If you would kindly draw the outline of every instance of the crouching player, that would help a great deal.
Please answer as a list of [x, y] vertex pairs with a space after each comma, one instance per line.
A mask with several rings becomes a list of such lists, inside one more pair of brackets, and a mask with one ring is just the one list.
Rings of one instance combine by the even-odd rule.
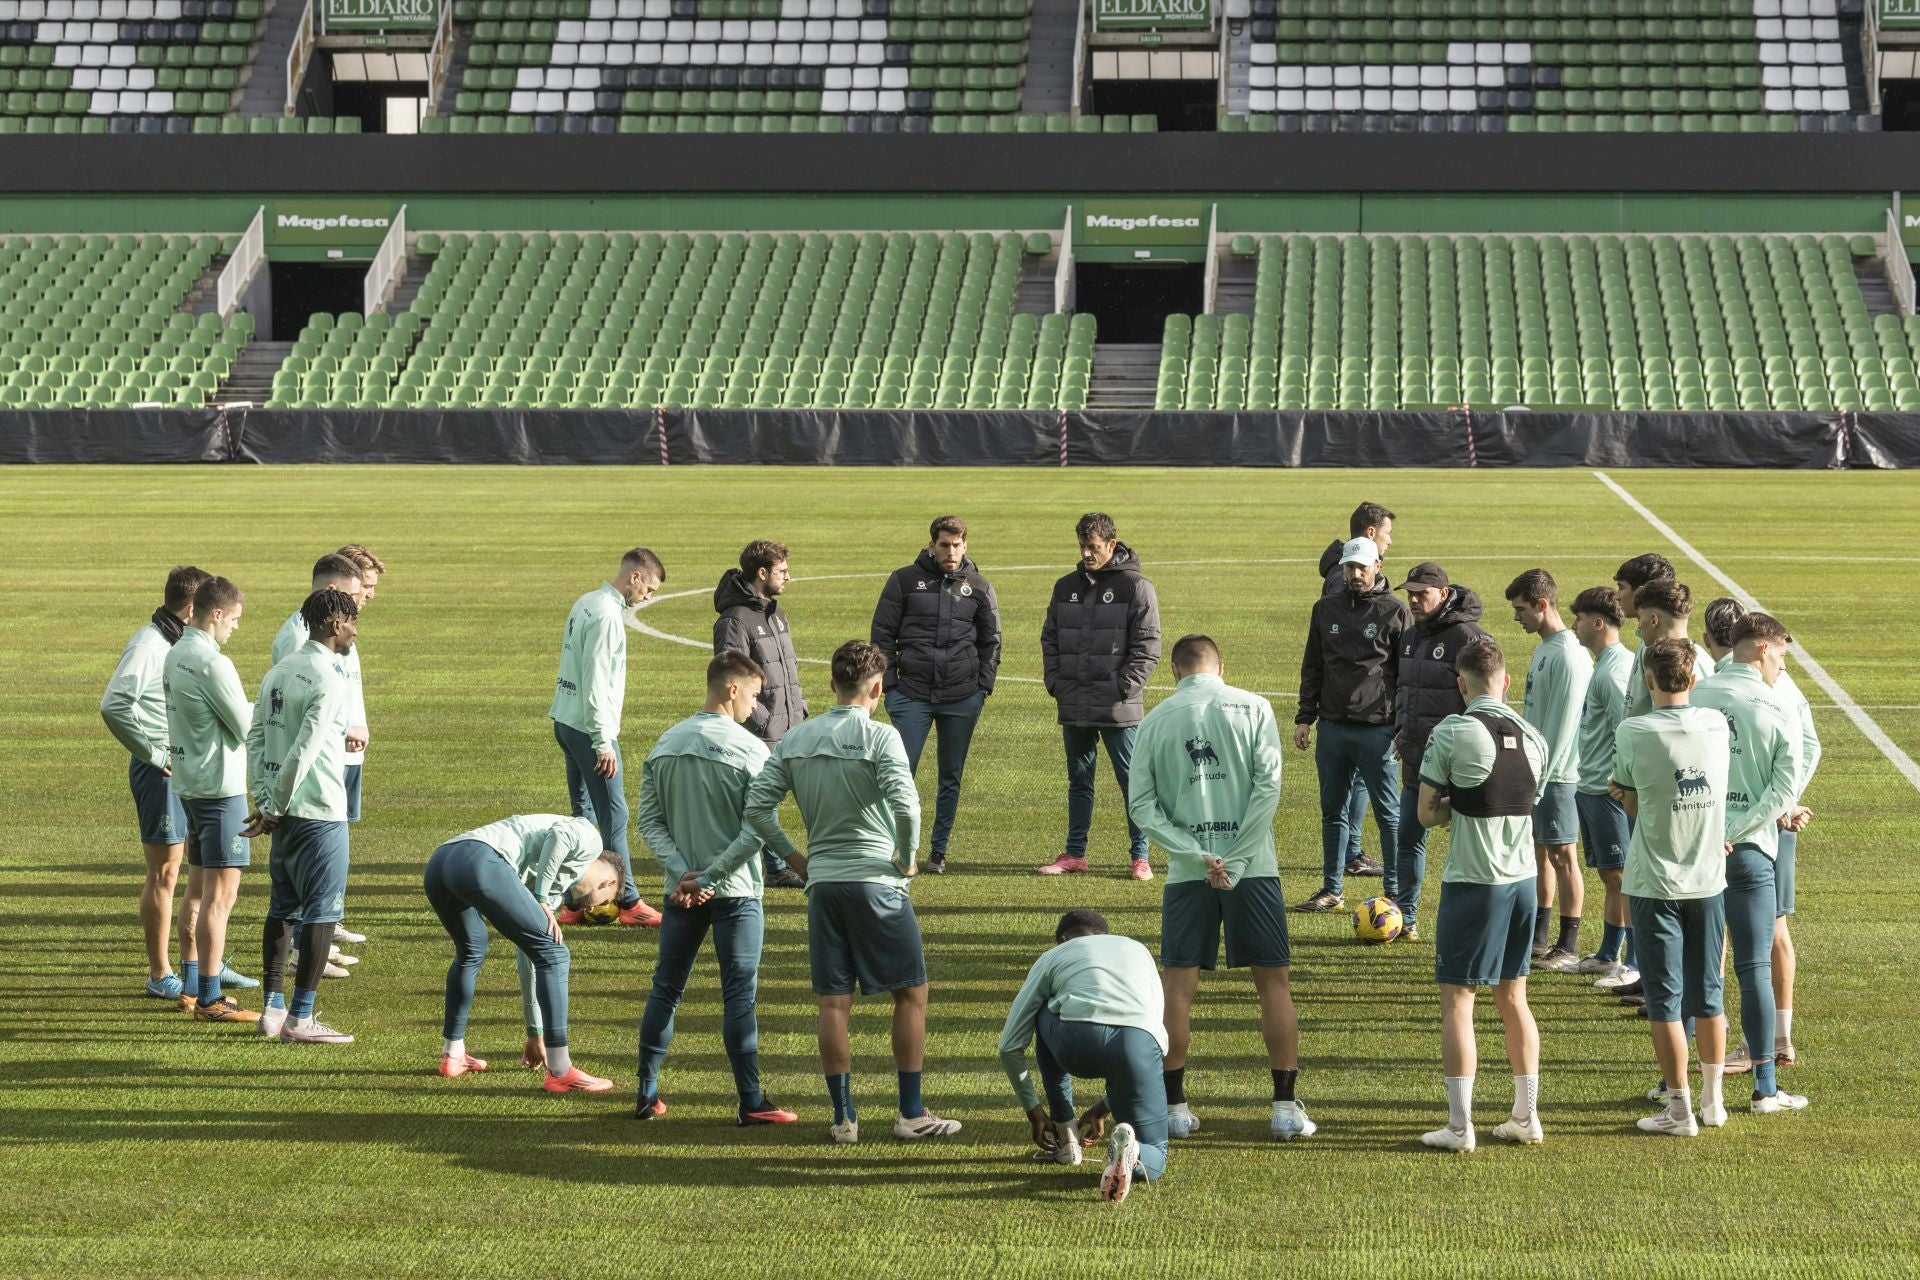
[[[1117, 1122], [1110, 1143], [1110, 1157], [1099, 1184], [1102, 1200], [1124, 1200], [1134, 1179], [1155, 1180], [1164, 1175], [1168, 1151], [1168, 1108], [1161, 1066], [1167, 1049], [1162, 990], [1151, 953], [1138, 941], [1109, 934], [1106, 919], [1092, 910], [1068, 911], [1057, 924], [1054, 947], [1037, 959], [1012, 1005], [998, 1045], [1002, 1063], [1027, 1114], [1040, 1158], [1077, 1166], [1082, 1160], [1082, 1139], [1095, 1140], [1111, 1116]], [[1073, 1076], [1104, 1080], [1107, 1095], [1076, 1122], [1072, 1086]], [[1046, 1103], [1032, 1082], [1026, 1053], [1032, 1043]]]
[[[640, 1029], [637, 1119], [651, 1119], [667, 1111], [658, 1094], [658, 1077], [674, 1033], [674, 1018], [700, 947], [711, 929], [725, 1007], [722, 1036], [736, 1084], [739, 1126], [794, 1122], [797, 1117], [767, 1098], [760, 1084], [756, 1006], [758, 974], [765, 934], [762, 841], [742, 824], [747, 790], [768, 762], [769, 748], [742, 725], [758, 708], [765, 677], [762, 667], [744, 653], [729, 650], [708, 663], [705, 709], [664, 732], [644, 762], [638, 814], [640, 834], [665, 871], [666, 901], [660, 926], [658, 958]], [[767, 842], [784, 865], [805, 869], [805, 861], [783, 833]]]
[[1544, 1141], [1538, 1110], [1539, 1036], [1525, 993], [1535, 921], [1536, 882], [1532, 814], [1544, 790], [1548, 749], [1542, 734], [1511, 711], [1504, 700], [1511, 685], [1502, 651], [1489, 636], [1471, 640], [1457, 655], [1457, 683], [1467, 708], [1436, 725], [1423, 757], [1418, 813], [1422, 827], [1449, 826], [1450, 842], [1437, 925], [1436, 966], [1443, 1011], [1443, 1060], [1449, 1111], [1448, 1125], [1421, 1137], [1428, 1147], [1464, 1152], [1476, 1149], [1470, 1105], [1477, 1062], [1473, 1017], [1477, 989], [1491, 986], [1502, 1019], [1515, 1092], [1512, 1113], [1493, 1132], [1501, 1140], [1525, 1144]]
[[440, 1074], [449, 1078], [487, 1069], [487, 1061], [468, 1055], [464, 1038], [479, 972], [488, 948], [488, 924], [515, 943], [527, 1037], [521, 1065], [547, 1067], [542, 1087], [549, 1093], [605, 1092], [613, 1082], [586, 1073], [571, 1064], [567, 1038], [567, 984], [570, 956], [553, 910], [564, 902], [577, 910], [613, 901], [621, 880], [618, 854], [604, 852], [597, 825], [585, 818], [540, 814], [510, 817], [455, 837], [435, 850], [425, 867], [424, 888], [429, 904], [455, 944], [455, 958], [447, 973]]

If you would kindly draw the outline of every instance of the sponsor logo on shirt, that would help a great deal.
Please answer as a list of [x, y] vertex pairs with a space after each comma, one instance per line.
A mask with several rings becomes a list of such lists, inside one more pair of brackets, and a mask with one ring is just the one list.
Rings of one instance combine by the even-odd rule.
[[557, 679], [557, 685], [559, 689], [564, 690], [570, 693], [577, 692], [577, 687], [575, 683], [562, 677]]
[[1186, 740], [1185, 747], [1193, 763], [1197, 765], [1214, 764], [1219, 763], [1219, 757], [1209, 741], [1198, 736]]
[[1330, 635], [1339, 635], [1341, 628], [1339, 623], [1335, 622], [1330, 625]]
[[284, 709], [284, 699], [282, 690], [276, 685], [269, 692], [269, 712], [270, 720], [277, 723]]
[[[1365, 627], [1363, 633], [1367, 639], [1372, 639], [1377, 636], [1378, 628], [1377, 624], [1373, 623], [1368, 623]], [[1335, 629], [1337, 630], [1337, 624]]]
[[1102, 594], [1102, 603], [1111, 604], [1114, 600], [1115, 596], [1113, 591], [1109, 589]]
[[1710, 785], [1701, 768], [1690, 766], [1675, 771], [1674, 777], [1677, 785], [1677, 794], [1671, 810], [1676, 813], [1693, 810], [1710, 809], [1714, 805]]

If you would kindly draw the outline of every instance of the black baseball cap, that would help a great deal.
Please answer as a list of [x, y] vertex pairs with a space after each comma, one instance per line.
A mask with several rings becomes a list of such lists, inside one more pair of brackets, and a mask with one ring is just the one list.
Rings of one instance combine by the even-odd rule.
[[1423, 589], [1431, 588], [1446, 589], [1450, 584], [1446, 571], [1436, 562], [1422, 562], [1414, 567], [1409, 573], [1405, 581], [1394, 590]]

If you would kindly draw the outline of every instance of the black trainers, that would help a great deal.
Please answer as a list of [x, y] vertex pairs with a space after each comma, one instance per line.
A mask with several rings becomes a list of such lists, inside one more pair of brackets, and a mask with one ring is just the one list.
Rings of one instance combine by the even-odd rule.
[[1295, 906], [1295, 911], [1319, 913], [1339, 910], [1344, 907], [1344, 898], [1323, 888], [1304, 901]]
[[1376, 877], [1383, 877], [1384, 869], [1382, 863], [1363, 854], [1345, 865], [1345, 876]]
[[1635, 998], [1644, 1000], [1644, 987], [1642, 981], [1637, 980], [1631, 983], [1614, 988], [1612, 993], [1624, 999]]
[[765, 878], [765, 884], [767, 888], [803, 889], [806, 883], [804, 878], [790, 868], [783, 868], [777, 872], [769, 873]]

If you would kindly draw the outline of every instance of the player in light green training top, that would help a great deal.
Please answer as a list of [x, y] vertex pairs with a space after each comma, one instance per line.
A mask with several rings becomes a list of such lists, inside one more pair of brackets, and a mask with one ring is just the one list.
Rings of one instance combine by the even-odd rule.
[[[246, 745], [253, 712], [232, 662], [221, 650], [238, 628], [245, 606], [239, 587], [223, 577], [211, 577], [195, 591], [193, 618], [165, 659], [164, 674], [174, 789], [188, 817], [189, 893], [196, 902], [195, 953], [211, 958], [225, 956], [228, 920], [237, 897], [242, 872], [250, 862], [249, 842], [241, 831], [247, 826]], [[193, 1016], [196, 1021], [254, 1023], [260, 1016], [223, 994], [220, 963], [208, 963], [200, 973]]]
[[181, 897], [179, 930], [183, 970], [192, 988], [171, 968], [169, 929], [173, 913], [175, 890], [185, 849], [186, 817], [167, 780], [170, 766], [162, 675], [163, 660], [191, 616], [194, 590], [211, 575], [193, 566], [177, 566], [168, 573], [162, 605], [130, 638], [100, 701], [100, 713], [110, 732], [129, 752], [128, 776], [147, 870], [138, 905], [150, 965], [145, 990], [150, 997], [177, 1001], [183, 1011], [190, 1010], [197, 993], [198, 976], [191, 895]]
[[[1642, 668], [1654, 708], [1647, 714], [1626, 719], [1617, 727], [1611, 790], [1635, 821], [1623, 884], [1638, 934], [1647, 1015], [1662, 1076], [1663, 1111], [1636, 1121], [1642, 1132], [1695, 1137], [1700, 1124], [1722, 1127], [1727, 1119], [1721, 1092], [1725, 1031], [1721, 958], [1725, 927], [1723, 892], [1727, 882], [1725, 832], [1729, 736], [1714, 711], [1688, 704], [1695, 681], [1692, 647], [1682, 639], [1672, 639], [1644, 645]], [[1694, 1020], [1703, 1081], [1699, 1116], [1693, 1113], [1684, 1019]]]
[[514, 941], [526, 1036], [521, 1065], [545, 1067], [541, 1088], [550, 1093], [606, 1092], [613, 1083], [572, 1065], [568, 1040], [568, 975], [571, 958], [553, 910], [564, 900], [580, 908], [612, 901], [618, 882], [618, 861], [603, 851], [596, 826], [582, 818], [537, 814], [510, 817], [457, 836], [438, 847], [426, 863], [423, 881], [427, 901], [455, 944], [455, 958], [447, 973], [440, 1075], [449, 1078], [487, 1070], [487, 1061], [467, 1054], [465, 1037], [477, 979], [488, 948], [488, 923]]
[[[1798, 958], [1786, 919], [1794, 912], [1798, 837], [1812, 816], [1802, 801], [1823, 752], [1810, 705], [1789, 672], [1783, 668], [1772, 689], [1794, 714], [1800, 731], [1800, 766], [1792, 809], [1780, 819], [1775, 863], [1776, 915], [1771, 964], [1776, 1004], [1774, 1054], [1776, 1067], [1794, 1066], [1797, 1058], [1792, 1043], [1793, 990]], [[1708, 647], [1717, 660], [1717, 670], [1724, 670], [1735, 662], [1731, 637], [1734, 628], [1749, 615], [1746, 605], [1724, 596], [1710, 603], [1704, 611]], [[1727, 1074], [1740, 1074], [1751, 1068], [1744, 1046], [1728, 1054]]]
[[1647, 646], [1663, 639], [1688, 639], [1696, 654], [1694, 673], [1697, 681], [1706, 679], [1713, 672], [1713, 659], [1706, 649], [1688, 638], [1688, 628], [1693, 606], [1690, 588], [1674, 579], [1664, 579], [1648, 583], [1634, 593], [1634, 611], [1642, 643], [1629, 684], [1627, 710], [1628, 717], [1644, 714], [1653, 707], [1644, 679], [1643, 660]]
[[[719, 967], [724, 1010], [723, 1041], [736, 1084], [739, 1126], [790, 1123], [797, 1117], [765, 1096], [760, 1081], [756, 1007], [758, 974], [765, 934], [763, 865], [758, 838], [743, 826], [746, 793], [771, 756], [765, 744], [742, 726], [758, 706], [765, 671], [745, 653], [725, 650], [707, 664], [705, 709], [663, 733], [644, 764], [637, 818], [641, 836], [666, 871], [657, 963], [640, 1028], [637, 1118], [649, 1119], [667, 1112], [658, 1090], [659, 1073], [674, 1035], [674, 1018], [701, 945], [711, 929]], [[783, 832], [773, 846], [785, 861], [805, 864]]]
[[[625, 553], [616, 574], [603, 586], [580, 597], [570, 611], [563, 640], [554, 698], [549, 710], [555, 738], [563, 754], [573, 814], [596, 822], [605, 847], [617, 855], [622, 866], [618, 922], [627, 926], [658, 926], [661, 915], [642, 900], [632, 875], [627, 831], [628, 813], [619, 740], [627, 680], [625, 611], [648, 600], [664, 582], [666, 571], [658, 556], [646, 547], [635, 547]], [[575, 923], [579, 917], [562, 911], [562, 923]]]
[[[1002, 1064], [1026, 1113], [1040, 1160], [1077, 1166], [1082, 1160], [1082, 1140], [1093, 1141], [1110, 1116], [1117, 1121], [1100, 1187], [1102, 1200], [1123, 1201], [1134, 1179], [1156, 1180], [1164, 1175], [1168, 1145], [1168, 1111], [1161, 1070], [1168, 1039], [1162, 1020], [1162, 991], [1149, 951], [1137, 941], [1108, 934], [1107, 921], [1095, 911], [1067, 911], [1055, 929], [1055, 946], [1037, 959], [1011, 1006], [998, 1045]], [[1076, 1121], [1072, 1088], [1073, 1077], [1105, 1081], [1106, 1096]], [[1033, 1044], [1045, 1097], [1035, 1088], [1028, 1064], [1028, 1044]]]
[[1753, 1073], [1752, 1110], [1760, 1114], [1805, 1108], [1807, 1100], [1777, 1087], [1774, 1053], [1775, 1013], [1771, 960], [1778, 902], [1775, 867], [1781, 819], [1795, 814], [1800, 776], [1800, 729], [1796, 715], [1774, 691], [1792, 638], [1778, 619], [1755, 611], [1732, 628], [1734, 662], [1694, 689], [1693, 702], [1724, 713], [1732, 737], [1727, 812], [1727, 928], [1741, 990], [1741, 1027]]
[[829, 1135], [834, 1142], [858, 1141], [857, 1115], [851, 1097], [848, 1027], [856, 983], [863, 994], [889, 993], [893, 1001], [892, 1041], [898, 1078], [899, 1107], [893, 1128], [896, 1137], [912, 1140], [951, 1135], [962, 1127], [925, 1109], [921, 1094], [928, 978], [920, 931], [906, 889], [915, 872], [921, 808], [899, 733], [870, 716], [883, 697], [884, 651], [865, 641], [849, 641], [831, 659], [836, 706], [789, 729], [748, 791], [744, 817], [755, 835], [769, 844], [778, 836], [777, 808], [791, 791], [808, 832], [806, 888], [811, 979], [819, 1004], [819, 1046], [834, 1113]]
[[[1676, 574], [1672, 563], [1659, 553], [1645, 553], [1625, 561], [1615, 571], [1614, 586], [1623, 618], [1634, 620], [1636, 635], [1640, 631], [1635, 597], [1638, 591], [1654, 582], [1676, 580]], [[1640, 642], [1633, 655], [1633, 665], [1628, 683], [1626, 716], [1643, 714], [1651, 708], [1651, 703], [1646, 696], [1642, 666], [1645, 648], [1652, 638], [1640, 634]], [[1705, 671], [1698, 673], [1704, 679]]]
[[1457, 657], [1457, 682], [1467, 709], [1440, 722], [1433, 732], [1422, 761], [1418, 816], [1423, 827], [1448, 826], [1450, 839], [1436, 931], [1436, 970], [1443, 1010], [1442, 1046], [1449, 1110], [1448, 1125], [1422, 1136], [1425, 1146], [1468, 1153], [1476, 1146], [1470, 1106], [1477, 1063], [1473, 1017], [1477, 989], [1491, 985], [1503, 1023], [1516, 1096], [1510, 1117], [1494, 1129], [1496, 1138], [1527, 1145], [1544, 1141], [1538, 1111], [1539, 1037], [1526, 995], [1536, 887], [1532, 814], [1543, 790], [1548, 758], [1546, 739], [1505, 705], [1510, 683], [1503, 652], [1489, 636], [1469, 641]]
[[[351, 596], [336, 589], [312, 592], [302, 609], [311, 639], [271, 669], [263, 681], [248, 736], [248, 761], [253, 809], [245, 835], [273, 833], [269, 864], [271, 889], [262, 943], [266, 1008], [257, 1026], [289, 1043], [345, 1044], [353, 1038], [318, 1021], [312, 1010], [335, 926], [342, 914], [349, 860], [344, 777], [345, 725], [351, 708], [349, 688], [336, 659], [354, 644], [358, 608]], [[292, 1001], [284, 999], [286, 957], [296, 928], [302, 935]]]
[[[1523, 698], [1523, 718], [1541, 732], [1549, 747], [1542, 797], [1533, 814], [1537, 899], [1532, 955], [1542, 969], [1573, 973], [1579, 965], [1578, 941], [1584, 898], [1584, 877], [1574, 854], [1579, 825], [1575, 796], [1579, 772], [1581, 710], [1592, 673], [1592, 661], [1560, 614], [1556, 582], [1544, 568], [1521, 573], [1505, 590], [1515, 620], [1528, 634], [1540, 637], [1530, 661]], [[1549, 945], [1549, 931], [1557, 894], [1561, 901], [1558, 939]]]
[[1579, 735], [1580, 754], [1576, 800], [1586, 864], [1596, 870], [1605, 887], [1605, 928], [1599, 950], [1579, 962], [1578, 972], [1596, 974], [1595, 988], [1610, 992], [1640, 980], [1628, 905], [1620, 886], [1630, 840], [1630, 825], [1621, 803], [1609, 792], [1617, 727], [1625, 717], [1627, 685], [1635, 666], [1633, 656], [1619, 640], [1623, 617], [1615, 588], [1595, 587], [1581, 592], [1574, 602], [1574, 632], [1592, 657], [1594, 667], [1582, 708]]
[[1269, 1132], [1279, 1140], [1312, 1135], [1316, 1127], [1295, 1097], [1298, 1073], [1298, 1027], [1289, 981], [1290, 947], [1272, 828], [1281, 793], [1282, 747], [1273, 711], [1266, 699], [1225, 684], [1219, 647], [1206, 635], [1186, 635], [1171, 651], [1177, 690], [1147, 714], [1135, 739], [1128, 803], [1131, 820], [1169, 855], [1163, 906], [1161, 955], [1166, 995], [1166, 1081], [1173, 1134], [1184, 1137], [1200, 1127], [1185, 1099], [1184, 1076], [1189, 1048], [1191, 1009], [1201, 969], [1214, 969], [1223, 930], [1228, 968], [1251, 967], [1274, 1090]]

